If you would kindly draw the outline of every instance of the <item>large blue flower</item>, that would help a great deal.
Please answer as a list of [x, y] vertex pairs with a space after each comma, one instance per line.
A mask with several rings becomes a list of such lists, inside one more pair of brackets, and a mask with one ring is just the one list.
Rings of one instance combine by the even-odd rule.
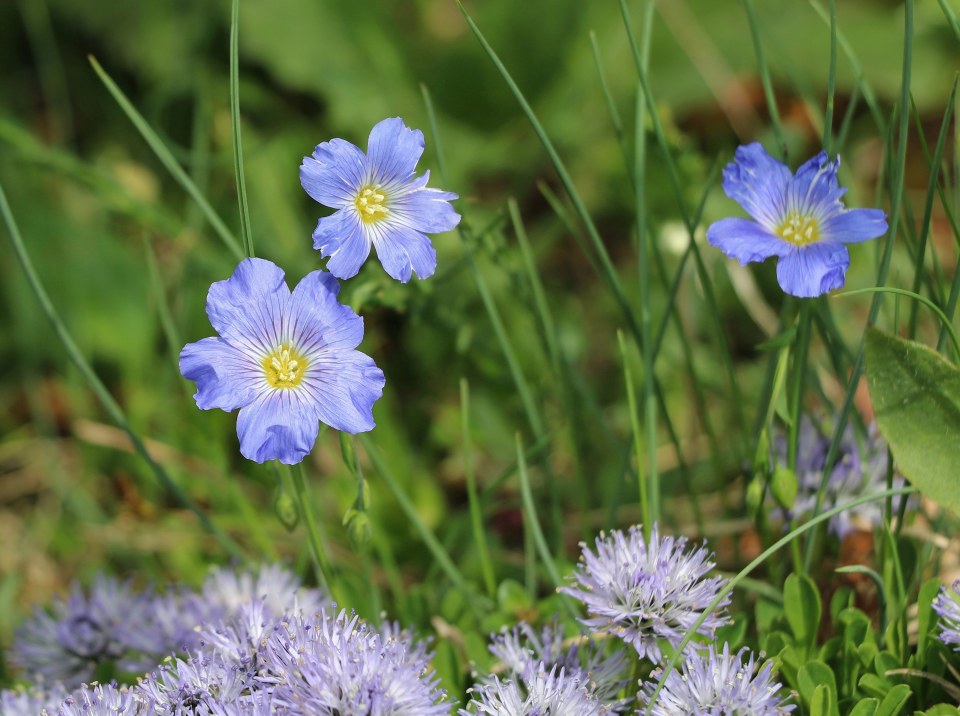
[[778, 256], [777, 278], [784, 291], [797, 297], [814, 297], [843, 286], [850, 258], [846, 244], [860, 242], [881, 236], [888, 230], [884, 211], [876, 209], [846, 209], [840, 200], [846, 190], [837, 184], [838, 158], [830, 162], [825, 151], [804, 163], [792, 177], [787, 166], [772, 157], [757, 142], [737, 148], [734, 161], [725, 167], [722, 184], [727, 195], [738, 202], [755, 219], [726, 218], [712, 224], [707, 231], [708, 242], [742, 264]]
[[284, 280], [284, 272], [270, 261], [252, 258], [242, 261], [229, 279], [212, 284], [207, 297], [207, 315], [219, 335], [186, 345], [179, 356], [182, 375], [197, 383], [196, 404], [202, 409], [239, 410], [237, 425], [241, 454], [259, 463], [275, 458], [288, 465], [300, 462], [313, 447], [321, 422], [351, 434], [373, 429], [372, 405], [381, 395], [385, 377], [370, 357], [354, 349], [363, 338], [363, 320], [336, 299], [340, 284], [328, 273], [318, 270], [307, 275], [291, 293]]
[[308, 194], [318, 202], [338, 211], [320, 219], [313, 235], [314, 245], [328, 261], [327, 269], [342, 280], [356, 275], [373, 245], [386, 272], [395, 279], [406, 283], [414, 271], [420, 279], [430, 277], [436, 269], [436, 252], [425, 232], [436, 233], [452, 230], [461, 220], [448, 201], [458, 198], [456, 194], [426, 187], [430, 172], [416, 178], [414, 170], [425, 146], [422, 131], [409, 129], [398, 116], [380, 121], [370, 132], [367, 155], [351, 143], [339, 138], [319, 144], [310, 157], [305, 157], [300, 169], [301, 183]]

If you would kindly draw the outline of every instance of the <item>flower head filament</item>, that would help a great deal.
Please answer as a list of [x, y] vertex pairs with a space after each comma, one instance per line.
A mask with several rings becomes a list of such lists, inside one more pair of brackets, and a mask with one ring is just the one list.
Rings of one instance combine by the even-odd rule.
[[271, 387], [279, 389], [294, 388], [298, 386], [302, 380], [307, 363], [305, 359], [285, 344], [281, 344], [278, 348], [264, 358], [262, 364], [266, 381]]
[[818, 221], [812, 216], [793, 211], [786, 216], [785, 220], [776, 228], [776, 234], [781, 238], [797, 246], [803, 246], [815, 243], [820, 240], [820, 230]]
[[367, 223], [372, 223], [386, 217], [388, 210], [386, 204], [386, 196], [379, 185], [368, 185], [363, 187], [356, 197], [355, 204], [361, 220]]

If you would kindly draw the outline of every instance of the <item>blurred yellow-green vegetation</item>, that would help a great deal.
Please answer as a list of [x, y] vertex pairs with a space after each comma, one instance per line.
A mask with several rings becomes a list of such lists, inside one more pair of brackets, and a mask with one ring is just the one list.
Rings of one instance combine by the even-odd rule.
[[[391, 115], [425, 131], [432, 185], [460, 193], [459, 207], [476, 240], [470, 249], [497, 306], [544, 421], [542, 436], [534, 435], [477, 290], [469, 259], [457, 232], [434, 237], [440, 268], [431, 280], [400, 286], [372, 260], [341, 294], [366, 320], [365, 350], [388, 376], [371, 440], [420, 513], [468, 574], [477, 574], [467, 526], [460, 379], [470, 382], [472, 461], [486, 500], [491, 546], [506, 569], [523, 574], [521, 517], [514, 468], [516, 431], [531, 449], [532, 475], [548, 515], [551, 490], [560, 495], [563, 518], [547, 531], [572, 562], [577, 540], [639, 518], [631, 466], [630, 424], [616, 335], [623, 317], [548, 197], [563, 196], [554, 171], [512, 95], [469, 30], [454, 0], [391, 1], [241, 0], [239, 48], [240, 96], [246, 176], [256, 253], [283, 266], [291, 284], [322, 265], [309, 236], [323, 210], [299, 187], [298, 164], [321, 141], [341, 136], [363, 147], [373, 124]], [[212, 334], [203, 307], [209, 283], [228, 277], [236, 263], [193, 202], [172, 179], [95, 74], [87, 58], [94, 57], [136, 106], [233, 231], [239, 233], [228, 92], [229, 3], [212, 1], [114, 2], [82, 0], [11, 0], [0, 4], [0, 178], [38, 271], [70, 331], [135, 428], [175, 479], [253, 558], [291, 560], [305, 573], [309, 558], [302, 524], [289, 533], [273, 515], [276, 474], [239, 457], [233, 415], [198, 411], [175, 363], [182, 344]], [[46, 321], [5, 238], [0, 245], [0, 366], [0, 646], [32, 606], [101, 569], [155, 581], [198, 581], [208, 564], [228, 559], [191, 514], [166, 495], [78, 374]], [[616, 1], [490, 0], [465, 4], [527, 96], [571, 171], [635, 305], [639, 297], [632, 237], [633, 192], [594, 60], [591, 32], [618, 114], [631, 125], [637, 87], [631, 51]], [[726, 344], [722, 346], [694, 271], [688, 267], [675, 314], [693, 350], [688, 366], [674, 327], [667, 333], [656, 367], [681, 451], [660, 427], [667, 523], [693, 525], [683, 494], [696, 490], [715, 538], [736, 532], [750, 415], [737, 415], [760, 391], [766, 355], [758, 350], [783, 301], [770, 263], [743, 272], [703, 244]], [[736, 209], [722, 194], [716, 172], [739, 142], [774, 142], [743, 4], [710, 0], [663, 0], [656, 4], [649, 62], [650, 85], [691, 205], [708, 192], [702, 226]], [[359, 551], [340, 522], [357, 493], [333, 431], [322, 434], [306, 465], [322, 526], [355, 608], [368, 615], [383, 608], [423, 626], [432, 615], [456, 613], [457, 593], [436, 589], [437, 566], [369, 463], [371, 544]], [[838, 23], [846, 45], [837, 58], [837, 118], [847, 122], [841, 175], [850, 207], [875, 205], [885, 146], [861, 88], [888, 114], [899, 92], [903, 27], [901, 3], [877, 0], [839, 2]], [[818, 4], [790, 0], [755, 3], [792, 166], [818, 151], [831, 35]], [[927, 143], [934, 143], [957, 62], [957, 39], [938, 2], [916, 4], [911, 91]], [[646, 220], [659, 249], [649, 309], [660, 316], [686, 238], [661, 156], [649, 150]], [[515, 198], [534, 251], [577, 410], [572, 419], [538, 326], [530, 287], [506, 206]], [[908, 154], [905, 201], [919, 215], [928, 172], [914, 132]], [[847, 286], [871, 285], [878, 248], [856, 247]], [[932, 240], [949, 281], [956, 262], [952, 239], [935, 213]], [[850, 300], [838, 315], [839, 331], [862, 332], [866, 304]], [[744, 399], [732, 401], [719, 352], [729, 350]], [[429, 126], [423, 87], [436, 110], [438, 135]], [[691, 393], [690, 370], [699, 376], [703, 405]]]

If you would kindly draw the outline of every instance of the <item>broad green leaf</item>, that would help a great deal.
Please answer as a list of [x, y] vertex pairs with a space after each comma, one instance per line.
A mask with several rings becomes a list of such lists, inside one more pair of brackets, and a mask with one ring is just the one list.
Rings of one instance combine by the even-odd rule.
[[858, 702], [849, 712], [849, 716], [875, 716], [876, 711], [879, 704], [879, 700], [875, 698], [865, 698]]
[[911, 689], [905, 684], [899, 684], [891, 688], [880, 704], [876, 712], [876, 716], [896, 716], [902, 709], [911, 695]]
[[880, 431], [889, 444], [899, 469], [925, 495], [960, 514], [960, 480], [957, 469], [957, 447], [960, 443], [960, 371], [937, 353], [923, 345], [891, 336], [871, 327], [867, 332], [866, 361], [868, 385]]
[[813, 646], [820, 623], [821, 613], [821, 602], [819, 592], [814, 582], [808, 576], [791, 574], [786, 578], [784, 586], [784, 613], [794, 636], [796, 645], [809, 651]]
[[837, 712], [837, 693], [835, 677], [832, 669], [823, 662], [813, 660], [806, 663], [800, 670], [798, 674], [798, 690], [802, 699], [810, 704], [810, 714], [817, 713], [817, 709], [825, 709], [818, 712], [828, 716]]

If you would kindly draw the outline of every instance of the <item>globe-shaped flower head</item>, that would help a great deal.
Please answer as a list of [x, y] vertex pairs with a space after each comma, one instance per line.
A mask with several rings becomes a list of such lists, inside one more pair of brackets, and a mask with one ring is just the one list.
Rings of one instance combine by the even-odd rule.
[[784, 291], [797, 297], [814, 297], [843, 286], [850, 259], [846, 244], [860, 242], [881, 236], [888, 230], [884, 212], [877, 209], [846, 209], [840, 200], [846, 190], [840, 187], [837, 180], [839, 158], [829, 162], [826, 152], [821, 152], [801, 166], [793, 177], [786, 165], [770, 156], [758, 142], [737, 148], [733, 162], [723, 172], [723, 188], [727, 195], [738, 202], [753, 219], [725, 218], [712, 224], [706, 232], [709, 243], [743, 264], [778, 256], [777, 275], [779, 284]]
[[[578, 584], [558, 590], [584, 602], [590, 617], [581, 621], [590, 628], [607, 630], [635, 648], [639, 657], [658, 662], [661, 656], [660, 640], [667, 640], [675, 649], [720, 591], [726, 580], [720, 577], [705, 578], [714, 565], [705, 547], [687, 552], [687, 538], [661, 537], [654, 525], [649, 541], [645, 541], [641, 528], [634, 525], [627, 534], [615, 529], [608, 538], [602, 535], [596, 539], [596, 554], [582, 543], [582, 564], [573, 577]], [[725, 615], [715, 611], [708, 614], [697, 632], [708, 636], [729, 620]], [[729, 602], [728, 595], [718, 605], [718, 610]]]
[[347, 279], [357, 274], [373, 246], [384, 269], [391, 277], [405, 283], [414, 271], [421, 280], [432, 275], [436, 267], [436, 252], [425, 232], [436, 233], [452, 230], [461, 219], [448, 202], [459, 197], [455, 194], [427, 187], [429, 172], [418, 178], [415, 174], [415, 167], [424, 149], [423, 132], [407, 128], [401, 118], [388, 118], [375, 125], [369, 136], [367, 153], [341, 138], [318, 144], [311, 157], [305, 157], [300, 168], [301, 184], [309, 195], [321, 204], [338, 211], [320, 219], [313, 235], [314, 245], [328, 261], [327, 269], [340, 279]]
[[219, 408], [226, 411], [239, 410], [237, 425], [241, 453], [248, 459], [261, 463], [274, 458], [288, 465], [300, 462], [312, 448], [319, 431], [319, 421], [350, 434], [373, 429], [372, 405], [381, 396], [385, 377], [370, 357], [354, 349], [363, 338], [363, 320], [336, 299], [340, 285], [328, 272], [316, 271], [307, 275], [291, 293], [284, 280], [283, 270], [267, 260], [251, 258], [242, 261], [229, 279], [212, 284], [207, 297], [207, 315], [219, 335], [186, 345], [180, 355], [180, 369], [184, 377], [197, 383], [196, 404], [202, 409]]

